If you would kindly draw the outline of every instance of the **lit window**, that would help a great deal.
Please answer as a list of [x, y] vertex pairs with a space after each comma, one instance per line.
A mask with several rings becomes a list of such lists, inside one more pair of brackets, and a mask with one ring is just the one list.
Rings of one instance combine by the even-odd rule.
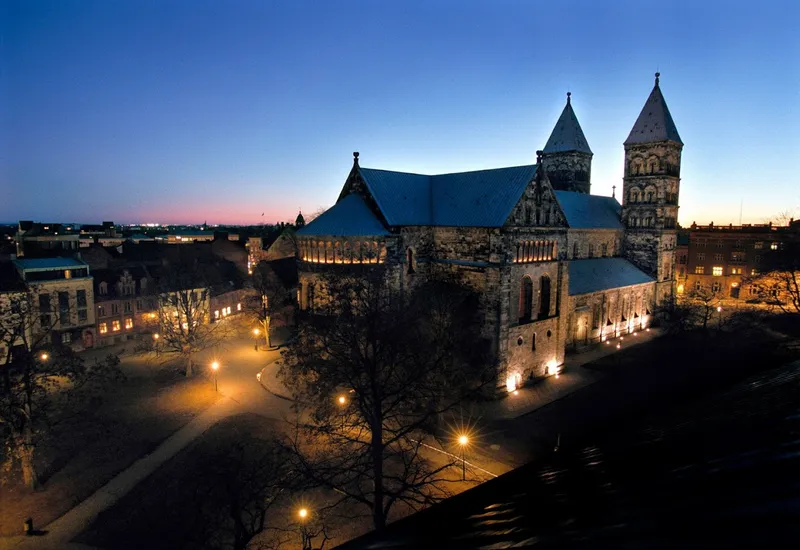
[[103, 322], [99, 324], [99, 331], [102, 335], [103, 334], [107, 333], [108, 329], [107, 323]]
[[712, 291], [713, 293], [717, 293], [721, 291], [721, 284], [718, 282], [714, 282], [712, 285]]
[[112, 331], [120, 331], [121, 327], [121, 324], [119, 320], [113, 320], [112, 323]]
[[128, 330], [133, 328], [133, 319], [130, 317], [129, 317], [125, 319], [125, 329], [127, 329]]
[[220, 314], [219, 310], [215, 310], [214, 315], [216, 320], [217, 319], [218, 319], [220, 315]]
[[772, 242], [770, 245], [770, 249], [773, 250], [778, 250], [779, 246], [778, 242]]
[[758, 270], [754, 268], [750, 270], [750, 275], [753, 276], [758, 274]]
[[241, 303], [237, 303], [237, 311], [241, 311]]
[[704, 274], [704, 266], [696, 266], [695, 269], [694, 273], [697, 274]]
[[721, 266], [715, 266], [712, 268], [712, 272], [714, 276], [719, 276], [723, 275], [723, 267]]
[[754, 249], [762, 249], [763, 247], [763, 242], [759, 241], [758, 241], [754, 243]]
[[734, 275], [741, 275], [742, 273], [742, 268], [738, 267], [732, 267], [731, 270], [731, 274]]

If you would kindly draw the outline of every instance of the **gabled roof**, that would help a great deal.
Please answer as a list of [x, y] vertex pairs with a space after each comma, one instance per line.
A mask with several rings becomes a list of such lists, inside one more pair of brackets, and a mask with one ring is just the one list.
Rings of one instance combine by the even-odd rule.
[[655, 85], [632, 129], [624, 144], [645, 143], [671, 140], [678, 143], [683, 144], [660, 89], [659, 82], [660, 73], [656, 73]]
[[568, 191], [561, 191], [554, 191], [557, 200], [566, 217], [568, 226], [577, 229], [624, 229], [620, 217], [621, 207], [615, 198]]
[[358, 193], [351, 193], [340, 200], [332, 207], [295, 233], [301, 236], [317, 235], [344, 236], [372, 236], [389, 235], [388, 231]]
[[359, 168], [359, 172], [389, 225], [396, 226], [416, 226], [499, 227], [503, 225], [536, 173], [536, 165], [522, 166], [438, 175], [425, 175], [364, 168]]
[[587, 141], [572, 107], [570, 98], [571, 94], [567, 93], [567, 102], [543, 150], [544, 153], [554, 153], [571, 151], [575, 151], [592, 154]]
[[569, 295], [571, 296], [640, 284], [654, 282], [653, 278], [643, 272], [627, 260], [620, 258], [595, 258], [591, 259], [573, 260], [569, 262]]

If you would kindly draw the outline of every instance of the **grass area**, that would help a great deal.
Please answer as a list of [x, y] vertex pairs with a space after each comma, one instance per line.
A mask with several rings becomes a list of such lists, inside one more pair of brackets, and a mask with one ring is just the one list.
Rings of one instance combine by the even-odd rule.
[[98, 405], [84, 410], [79, 414], [64, 418], [51, 428], [49, 436], [37, 448], [37, 468], [42, 486], [33, 493], [22, 486], [18, 477], [9, 474], [0, 499], [0, 536], [21, 535], [24, 518], [33, 517], [36, 526], [43, 526], [57, 518], [87, 497], [134, 461], [154, 449], [161, 442], [213, 403], [218, 397], [208, 380], [201, 377], [186, 379], [172, 369], [157, 368], [143, 360], [142, 356], [125, 357], [120, 366], [127, 379], [110, 387]]

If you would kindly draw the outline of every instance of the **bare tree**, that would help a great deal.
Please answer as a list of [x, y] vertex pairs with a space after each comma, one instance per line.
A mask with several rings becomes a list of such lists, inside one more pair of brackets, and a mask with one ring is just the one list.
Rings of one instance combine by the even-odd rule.
[[250, 317], [258, 324], [264, 336], [268, 347], [272, 349], [271, 333], [274, 328], [288, 326], [291, 322], [294, 313], [295, 303], [294, 289], [288, 288], [277, 272], [271, 262], [262, 261], [253, 269], [252, 282], [255, 293], [246, 299], [245, 308]]
[[787, 313], [800, 313], [800, 230], [790, 238], [776, 244], [777, 249], [769, 251], [762, 256], [762, 272], [744, 278], [743, 285], [748, 285], [756, 291], [758, 298], [769, 304], [777, 305], [781, 310]]
[[706, 288], [698, 290], [694, 290], [689, 293], [687, 297], [688, 304], [692, 312], [694, 325], [699, 326], [706, 332], [715, 315], [717, 316], [719, 325], [721, 326], [721, 298], [720, 293]]
[[304, 218], [307, 224], [309, 223], [327, 211], [329, 207], [320, 206], [309, 214], [305, 215]]
[[446, 412], [452, 411], [465, 399], [495, 385], [496, 369], [488, 358], [488, 342], [480, 334], [478, 295], [455, 283], [434, 282], [422, 284], [413, 291], [402, 292], [387, 280], [385, 271], [375, 267], [369, 271], [325, 274], [318, 281], [316, 313], [299, 320], [297, 337], [284, 353], [279, 376], [304, 409], [309, 421], [298, 422], [292, 444], [296, 466], [312, 483], [335, 490], [343, 499], [369, 509], [375, 529], [383, 529], [394, 506], [400, 502], [416, 510], [448, 496], [446, 470], [453, 464], [449, 459], [435, 464], [426, 457], [426, 449]]
[[118, 357], [111, 355], [89, 367], [68, 347], [52, 343], [53, 329], [59, 322], [59, 316], [70, 315], [65, 303], [59, 303], [59, 311], [43, 311], [36, 307], [33, 292], [27, 291], [0, 294], [0, 349], [5, 350], [0, 367], [3, 371], [3, 386], [0, 392], [0, 434], [3, 440], [3, 458], [7, 469], [13, 469], [18, 462], [25, 486], [34, 489], [39, 483], [34, 460], [36, 446], [52, 427], [54, 413], [65, 406], [75, 406], [94, 396], [107, 383], [122, 378], [118, 369]]
[[212, 324], [210, 317], [210, 289], [204, 278], [202, 267], [195, 262], [182, 262], [173, 266], [160, 278], [156, 298], [156, 317], [151, 328], [159, 336], [153, 343], [166, 360], [177, 357], [185, 363], [185, 375], [190, 378], [194, 373], [194, 362], [196, 354], [220, 344], [226, 335], [226, 330], [219, 324]]

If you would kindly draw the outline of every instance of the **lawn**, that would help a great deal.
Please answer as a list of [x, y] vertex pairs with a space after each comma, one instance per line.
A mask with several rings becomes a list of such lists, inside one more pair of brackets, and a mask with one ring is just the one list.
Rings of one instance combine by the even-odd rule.
[[32, 517], [36, 526], [43, 526], [64, 514], [136, 460], [147, 453], [213, 403], [218, 397], [209, 381], [201, 376], [188, 380], [173, 370], [158, 367], [144, 360], [144, 356], [128, 356], [123, 359], [120, 366], [127, 379], [108, 388], [99, 405], [83, 410], [81, 414], [63, 418], [50, 430], [50, 435], [37, 448], [37, 469], [42, 487], [32, 492], [22, 486], [16, 472], [8, 472], [0, 501], [0, 536], [20, 535], [25, 518]]

